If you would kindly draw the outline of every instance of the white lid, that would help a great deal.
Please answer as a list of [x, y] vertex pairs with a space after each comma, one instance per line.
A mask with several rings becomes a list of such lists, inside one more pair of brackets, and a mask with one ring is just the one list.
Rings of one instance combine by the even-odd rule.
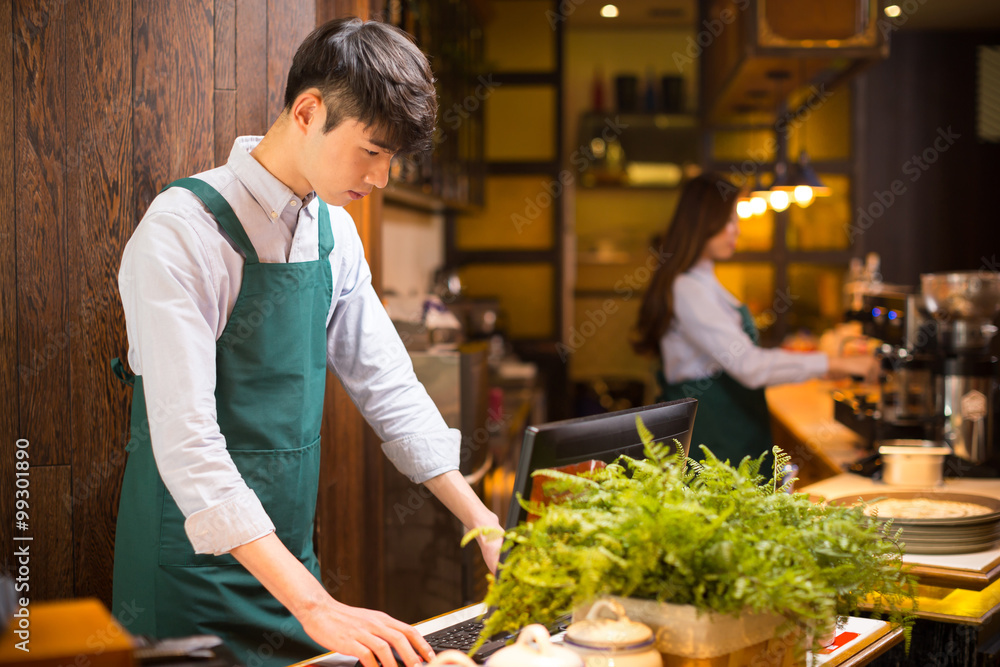
[[879, 448], [879, 454], [884, 455], [910, 455], [941, 456], [953, 453], [950, 448], [946, 446], [910, 446], [884, 445]]
[[569, 649], [552, 643], [547, 629], [538, 623], [527, 626], [521, 630], [515, 644], [506, 647], [493, 654], [487, 661], [487, 667], [585, 667], [581, 657]]

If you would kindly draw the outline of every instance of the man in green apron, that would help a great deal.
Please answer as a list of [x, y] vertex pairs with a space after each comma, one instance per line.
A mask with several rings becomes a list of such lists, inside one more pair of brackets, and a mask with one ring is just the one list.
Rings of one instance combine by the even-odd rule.
[[[447, 427], [413, 372], [409, 359], [374, 291], [360, 238], [343, 205], [385, 185], [392, 154], [428, 146], [434, 127], [437, 101], [427, 60], [402, 32], [382, 24], [354, 19], [333, 21], [315, 30], [300, 46], [289, 73], [284, 110], [265, 137], [239, 137], [225, 166], [172, 183], [155, 199], [127, 245], [118, 277], [128, 332], [130, 374], [116, 359], [115, 373], [134, 386], [129, 451], [118, 516], [114, 570], [114, 609], [131, 608], [137, 617], [129, 631], [159, 638], [204, 634], [218, 634], [248, 667], [288, 664], [330, 650], [360, 657], [366, 667], [393, 663], [393, 647], [408, 666], [431, 656], [430, 648], [413, 628], [377, 611], [349, 607], [333, 599], [322, 586], [312, 540], [320, 455], [320, 436], [326, 369], [330, 366], [384, 442], [383, 450], [399, 470], [434, 493], [467, 527], [500, 527], [458, 472], [459, 433]], [[488, 566], [495, 569], [500, 540], [479, 540]]]

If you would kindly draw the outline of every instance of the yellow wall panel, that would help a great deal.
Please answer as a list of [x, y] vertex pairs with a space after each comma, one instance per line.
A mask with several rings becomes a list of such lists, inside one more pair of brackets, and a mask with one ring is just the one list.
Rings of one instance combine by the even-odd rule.
[[629, 378], [640, 379], [648, 383], [653, 382], [653, 360], [635, 355], [629, 343], [632, 328], [636, 321], [642, 296], [636, 292], [629, 299], [623, 296], [576, 298], [575, 303], [575, 315], [567, 342], [570, 351], [570, 373], [573, 380], [582, 380], [592, 378]]
[[679, 190], [651, 190], [616, 188], [601, 188], [595, 189], [577, 188], [575, 202], [578, 251], [582, 257], [609, 247], [629, 253], [641, 252], [647, 250], [653, 236], [663, 234], [679, 199]]
[[727, 262], [716, 264], [716, 274], [722, 285], [741, 301], [748, 305], [758, 327], [762, 332], [776, 321], [776, 311], [780, 306], [777, 302], [782, 298], [775, 292], [774, 285], [775, 281], [773, 265], [765, 263]]
[[789, 314], [789, 331], [804, 329], [817, 335], [842, 320], [843, 312], [842, 288], [846, 272], [844, 265], [821, 265], [797, 263], [788, 266], [789, 294], [794, 297], [794, 307]]
[[487, 161], [531, 161], [554, 160], [556, 139], [555, 114], [556, 92], [548, 87], [520, 86], [498, 86], [485, 103], [485, 152]]
[[462, 250], [499, 249], [550, 249], [553, 244], [554, 213], [553, 194], [560, 194], [562, 184], [548, 177], [530, 176], [495, 176], [486, 178], [485, 189], [485, 207], [473, 214], [458, 216], [456, 223], [456, 246]]
[[551, 338], [555, 336], [553, 294], [554, 268], [547, 264], [520, 264], [516, 265], [472, 264], [459, 269], [464, 293], [471, 297], [497, 297], [505, 314], [508, 325], [507, 334], [514, 339]]
[[774, 213], [770, 209], [763, 214], [739, 221], [740, 234], [737, 240], [736, 251], [741, 252], [757, 251], [762, 252], [770, 251], [773, 245], [774, 229]]
[[[736, 163], [738, 171], [745, 176], [752, 175], [758, 171], [761, 164], [769, 163], [774, 160], [776, 144], [775, 133], [771, 130], [730, 130], [714, 132], [712, 136], [712, 157], [715, 161], [724, 162], [728, 161]], [[732, 175], [731, 171], [726, 175]]]
[[813, 161], [847, 160], [851, 155], [851, 99], [849, 87], [842, 87], [830, 92], [826, 98], [803, 115], [789, 124], [788, 143], [788, 154], [791, 161], [797, 160], [801, 150], [805, 149]]
[[851, 244], [851, 231], [847, 222], [852, 219], [850, 207], [850, 178], [844, 175], [821, 174], [820, 178], [825, 185], [831, 189], [831, 196], [817, 198], [806, 209], [793, 204], [789, 209], [789, 221], [786, 238], [789, 250], [848, 250]]
[[555, 33], [550, 21], [553, 4], [550, 0], [503, 0], [490, 3], [490, 16], [484, 28], [484, 40], [486, 66], [497, 72], [522, 71], [551, 71], [555, 69]]

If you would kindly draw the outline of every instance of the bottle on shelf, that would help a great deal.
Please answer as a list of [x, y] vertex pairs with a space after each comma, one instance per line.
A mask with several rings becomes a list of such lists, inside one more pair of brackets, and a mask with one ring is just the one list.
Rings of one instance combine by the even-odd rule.
[[603, 114], [605, 111], [605, 103], [606, 99], [605, 90], [605, 83], [602, 68], [598, 66], [595, 69], [591, 89], [591, 105], [592, 111], [596, 114]]
[[648, 67], [645, 80], [645, 84], [643, 98], [643, 112], [651, 114], [657, 111], [656, 81], [654, 71], [652, 67]]

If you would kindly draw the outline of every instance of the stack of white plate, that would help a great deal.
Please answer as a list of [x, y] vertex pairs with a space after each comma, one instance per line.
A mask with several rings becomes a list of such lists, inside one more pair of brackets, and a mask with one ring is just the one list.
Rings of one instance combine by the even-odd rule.
[[948, 554], [969, 553], [991, 549], [1000, 544], [1000, 500], [984, 496], [927, 491], [923, 492], [892, 492], [841, 497], [829, 502], [852, 505], [862, 501], [866, 506], [866, 511], [884, 521], [892, 520], [892, 528], [902, 528], [901, 538], [906, 553], [923, 554]]

